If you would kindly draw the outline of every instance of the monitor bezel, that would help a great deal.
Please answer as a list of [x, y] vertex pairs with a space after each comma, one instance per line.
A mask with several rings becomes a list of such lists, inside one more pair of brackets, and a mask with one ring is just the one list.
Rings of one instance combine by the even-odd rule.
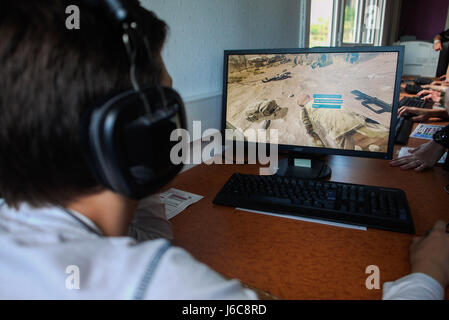
[[[289, 152], [322, 155], [333, 155], [350, 156], [367, 158], [384, 159], [389, 160], [393, 158], [395, 134], [395, 130], [397, 119], [397, 113], [401, 88], [401, 81], [403, 69], [404, 55], [404, 46], [378, 46], [374, 47], [360, 46], [354, 47], [336, 47], [302, 48], [272, 49], [256, 49], [234, 50], [224, 50], [223, 80], [222, 109], [222, 126], [221, 131], [223, 139], [223, 143], [225, 143], [227, 98], [228, 63], [230, 55], [246, 55], [269, 54], [294, 54], [317, 53], [340, 53], [363, 52], [397, 52], [398, 54], [395, 84], [391, 118], [390, 123], [389, 141], [387, 152], [374, 152], [338, 149], [278, 144], [278, 148], [279, 152]], [[249, 141], [245, 141], [245, 149]]]

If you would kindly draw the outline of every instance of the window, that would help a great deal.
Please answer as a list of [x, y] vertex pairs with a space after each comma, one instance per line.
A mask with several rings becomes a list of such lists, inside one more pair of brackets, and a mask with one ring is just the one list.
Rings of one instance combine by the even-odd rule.
[[380, 45], [380, 34], [385, 5], [383, 0], [346, 0], [341, 2], [344, 3], [344, 7], [342, 11], [343, 19], [342, 29], [343, 35], [341, 43], [343, 45], [347, 44], [350, 45]]
[[358, 28], [359, 2], [361, 1], [355, 0], [347, 0], [345, 4], [344, 11], [343, 35], [343, 43], [355, 43], [358, 36], [357, 34]]
[[309, 43], [310, 47], [323, 46], [330, 46], [331, 44], [332, 21], [333, 9], [333, 4], [334, 0], [313, 0], [311, 3], [310, 26], [310, 34]]
[[308, 42], [309, 47], [322, 46], [349, 46], [360, 45], [369, 46], [381, 44], [382, 29], [386, 0], [305, 0], [305, 9], [308, 13], [308, 19], [310, 23], [307, 29], [309, 34]]

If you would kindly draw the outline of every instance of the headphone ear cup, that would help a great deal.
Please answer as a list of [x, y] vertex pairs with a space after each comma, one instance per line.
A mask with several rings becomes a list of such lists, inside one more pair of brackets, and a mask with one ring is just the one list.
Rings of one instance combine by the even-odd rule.
[[170, 140], [171, 133], [178, 128], [176, 124], [168, 119], [151, 124], [149, 124], [146, 117], [142, 117], [125, 128], [125, 140], [124, 144], [130, 172], [135, 184], [140, 185], [147, 185], [151, 183], [153, 189], [158, 189], [168, 182], [173, 174], [171, 171], [175, 169], [171, 162], [170, 155], [171, 150], [174, 145]]
[[172, 148], [179, 141], [171, 141], [170, 138], [173, 131], [180, 128], [185, 129], [186, 123], [184, 106], [181, 98], [172, 88], [161, 88], [154, 87], [142, 90], [148, 95], [150, 103], [154, 108], [152, 116], [148, 117], [146, 113], [133, 121], [125, 123], [124, 130], [120, 135], [124, 140], [120, 155], [126, 154], [125, 166], [130, 175], [124, 175], [127, 182], [127, 188], [132, 191], [134, 197], [141, 198], [157, 191], [165, 185], [181, 171], [183, 164], [176, 165], [171, 161], [170, 156]]
[[172, 131], [178, 128], [185, 128], [186, 124], [184, 106], [181, 98], [172, 88], [148, 87], [141, 90], [146, 95], [152, 107], [152, 116], [148, 115], [147, 110], [143, 107], [140, 94], [132, 90], [124, 92], [104, 102], [89, 109], [82, 117], [80, 123], [80, 137], [92, 172], [100, 184], [120, 194], [137, 199], [145, 197], [156, 191], [171, 180], [182, 169], [183, 165], [174, 165], [169, 158], [172, 147], [176, 142], [170, 142], [170, 136]]

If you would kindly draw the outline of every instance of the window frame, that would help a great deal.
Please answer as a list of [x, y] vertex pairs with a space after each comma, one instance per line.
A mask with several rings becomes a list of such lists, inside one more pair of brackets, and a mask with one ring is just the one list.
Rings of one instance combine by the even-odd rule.
[[383, 33], [383, 27], [385, 19], [386, 0], [379, 0], [380, 14], [380, 24], [379, 29], [375, 32], [374, 37], [373, 43], [362, 43], [363, 29], [365, 16], [366, 2], [370, 0], [358, 0], [358, 4], [356, 14], [356, 25], [355, 27], [356, 31], [355, 42], [343, 42], [344, 28], [344, 20], [346, 5], [349, 0], [333, 0], [340, 2], [340, 6], [338, 14], [340, 22], [338, 32], [338, 38], [336, 44], [338, 46], [380, 46]]
[[[333, 47], [356, 46], [380, 46], [382, 41], [384, 28], [386, 5], [386, 0], [379, 0], [380, 12], [380, 24], [379, 29], [375, 31], [373, 43], [362, 43], [363, 28], [365, 16], [365, 12], [366, 0], [359, 0], [358, 3], [356, 23], [356, 31], [355, 42], [343, 42], [344, 28], [344, 19], [346, 4], [348, 0], [333, 0], [333, 8], [330, 38], [330, 46]], [[301, 29], [299, 42], [300, 47], [309, 48], [310, 32], [311, 0], [302, 0], [301, 5], [301, 20], [300, 27]]]

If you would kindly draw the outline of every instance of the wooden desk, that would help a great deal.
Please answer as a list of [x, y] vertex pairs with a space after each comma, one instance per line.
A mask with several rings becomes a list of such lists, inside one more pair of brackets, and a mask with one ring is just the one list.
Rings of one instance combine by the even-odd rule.
[[[409, 259], [409, 246], [413, 237], [409, 235], [377, 230], [359, 231], [239, 211], [232, 208], [212, 205], [212, 200], [231, 175], [236, 172], [258, 174], [258, 165], [203, 165], [195, 167], [179, 175], [169, 186], [202, 195], [204, 199], [188, 208], [172, 220], [175, 244], [184, 248], [196, 258], [226, 276], [239, 279], [246, 284], [269, 292], [283, 299], [381, 299], [382, 290], [368, 290], [365, 286], [367, 265], [377, 265], [380, 269], [381, 283], [398, 279], [410, 272]], [[421, 174], [390, 167], [388, 161], [352, 157], [330, 156], [328, 163], [333, 170], [331, 181], [337, 181], [399, 188], [405, 191], [409, 202], [417, 233], [421, 235], [431, 228], [437, 219], [449, 220], [449, 195], [443, 191], [443, 186], [449, 184], [449, 173], [438, 166]], [[415, 146], [425, 140], [410, 139], [409, 145]], [[395, 147], [395, 157], [400, 148]]]

